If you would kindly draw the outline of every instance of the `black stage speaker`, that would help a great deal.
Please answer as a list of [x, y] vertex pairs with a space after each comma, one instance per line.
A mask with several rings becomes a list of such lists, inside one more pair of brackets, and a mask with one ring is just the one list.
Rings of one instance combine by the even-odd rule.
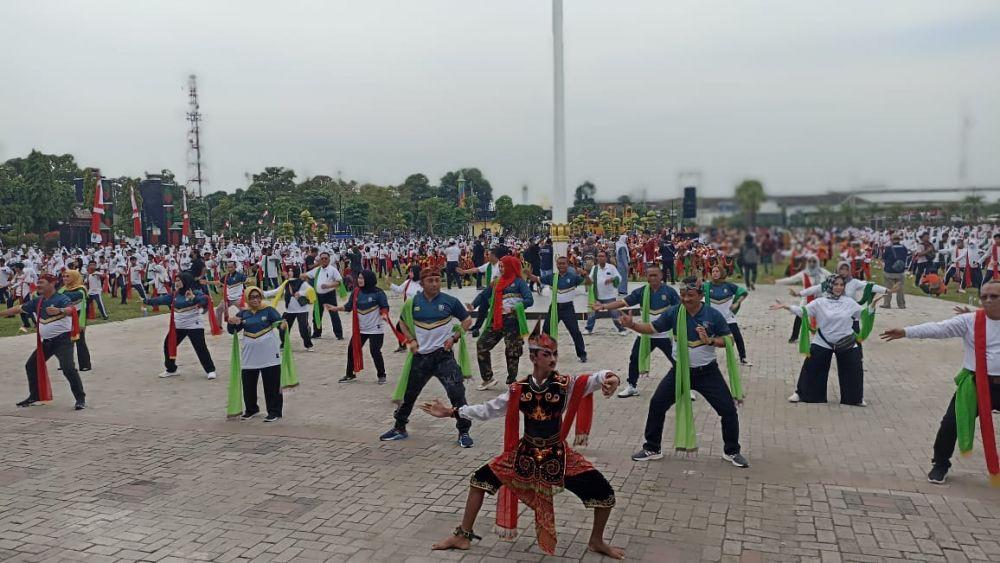
[[696, 218], [697, 211], [696, 194], [696, 187], [684, 187], [683, 212], [682, 217], [685, 219], [692, 219]]

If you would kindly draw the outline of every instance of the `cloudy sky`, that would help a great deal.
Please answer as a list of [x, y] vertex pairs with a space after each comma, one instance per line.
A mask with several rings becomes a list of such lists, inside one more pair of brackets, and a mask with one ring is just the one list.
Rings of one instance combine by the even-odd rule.
[[[231, 190], [247, 185], [246, 175], [271, 165], [293, 167], [300, 176], [326, 174], [385, 184], [401, 182], [408, 174], [421, 171], [435, 181], [447, 170], [478, 165], [499, 192], [519, 197], [525, 183], [534, 202], [545, 203], [552, 178], [552, 67], [551, 6], [547, 0], [291, 1], [93, 1], [3, 0], [0, 9], [0, 160], [35, 149], [77, 155], [77, 161], [116, 176], [170, 168], [186, 178], [186, 76], [197, 73], [204, 115], [203, 144], [209, 188]], [[1000, 1], [840, 0], [835, 2], [670, 0], [626, 1], [566, 0], [565, 23], [568, 178], [570, 189], [589, 178], [603, 199], [623, 194], [656, 197], [677, 194], [679, 171], [700, 170], [702, 195], [728, 195], [743, 177], [759, 177], [770, 194], [815, 193], [861, 185], [932, 186], [957, 184], [962, 114], [967, 111], [973, 122], [969, 138], [969, 183], [1000, 186]]]

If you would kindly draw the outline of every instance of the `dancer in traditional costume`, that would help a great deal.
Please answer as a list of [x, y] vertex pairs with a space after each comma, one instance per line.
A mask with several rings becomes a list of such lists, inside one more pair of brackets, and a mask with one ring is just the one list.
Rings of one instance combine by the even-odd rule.
[[493, 388], [497, 384], [492, 368], [491, 351], [502, 339], [505, 346], [505, 355], [507, 367], [507, 384], [512, 383], [517, 376], [519, 360], [523, 354], [523, 339], [528, 333], [525, 313], [525, 309], [534, 304], [533, 296], [527, 284], [521, 276], [521, 261], [513, 256], [505, 256], [500, 260], [501, 276], [492, 286], [492, 297], [486, 321], [488, 323], [477, 342], [477, 358], [482, 382], [477, 389], [482, 390]]
[[0, 312], [0, 317], [9, 317], [25, 312], [33, 315], [37, 326], [36, 339], [36, 350], [32, 352], [25, 365], [30, 396], [16, 405], [20, 407], [27, 407], [35, 405], [42, 401], [51, 401], [53, 397], [46, 362], [54, 354], [57, 358], [63, 375], [68, 381], [75, 400], [75, 411], [86, 408], [85, 395], [81, 379], [74, 363], [72, 337], [78, 325], [76, 319], [80, 313], [72, 305], [69, 297], [56, 292], [57, 278], [50, 274], [42, 274], [37, 281], [37, 295], [23, 303]]
[[[78, 312], [83, 311], [86, 306], [87, 292], [82, 276], [78, 270], [67, 269], [62, 272], [62, 286], [58, 292], [69, 298], [71, 304]], [[79, 329], [72, 339], [76, 348], [78, 367], [79, 371], [90, 371], [92, 367], [91, 358], [85, 335], [87, 315], [83, 314], [77, 317]]]
[[733, 283], [726, 281], [727, 271], [723, 266], [714, 266], [711, 270], [711, 282], [705, 284], [705, 302], [723, 315], [728, 324], [739, 355], [740, 364], [751, 365], [747, 358], [746, 348], [736, 317], [740, 307], [748, 295], [748, 290]]
[[[641, 322], [648, 323], [654, 318], [665, 313], [669, 307], [681, 304], [680, 295], [670, 286], [663, 283], [663, 274], [658, 266], [650, 265], [646, 269], [647, 285], [634, 290], [623, 299], [607, 304], [595, 303], [595, 311], [620, 309], [626, 307], [640, 306]], [[669, 330], [651, 335], [640, 334], [635, 340], [630, 354], [627, 385], [618, 393], [618, 397], [625, 398], [638, 395], [638, 387], [639, 374], [649, 374], [651, 353], [654, 348], [660, 350], [667, 358], [672, 366], [675, 364]]]
[[[827, 384], [832, 357], [836, 356], [842, 405], [865, 406], [861, 352], [859, 342], [870, 334], [872, 320], [870, 311], [853, 299], [845, 295], [847, 281], [844, 276], [838, 274], [827, 279], [823, 285], [824, 296], [818, 298], [804, 306], [793, 306], [779, 302], [771, 306], [772, 311], [784, 309], [803, 318], [800, 333], [800, 350], [806, 357], [801, 368], [795, 392], [788, 398], [789, 402], [827, 403]], [[866, 330], [859, 333], [855, 329], [864, 314]], [[815, 332], [811, 327], [815, 318]], [[811, 344], [808, 334], [812, 333]]]
[[216, 368], [205, 340], [205, 333], [202, 321], [202, 316], [209, 303], [207, 296], [198, 289], [199, 285], [190, 273], [184, 272], [178, 278], [179, 282], [174, 292], [145, 299], [143, 304], [153, 306], [170, 305], [170, 317], [168, 333], [164, 341], [164, 370], [158, 377], [165, 378], [179, 375], [176, 359], [177, 355], [177, 346], [185, 339], [190, 340], [208, 380], [216, 379]]
[[288, 326], [276, 309], [263, 303], [264, 291], [252, 286], [247, 288], [240, 300], [246, 302], [246, 307], [227, 319], [229, 334], [243, 333], [238, 342], [239, 355], [234, 357], [239, 361], [239, 375], [241, 382], [244, 407], [242, 414], [237, 413], [242, 420], [252, 419], [260, 413], [257, 398], [257, 382], [259, 377], [262, 381], [267, 414], [263, 422], [269, 423], [276, 422], [282, 418], [283, 398], [281, 392], [281, 341], [278, 330], [287, 330]]
[[[472, 531], [486, 494], [499, 495], [496, 524], [500, 538], [512, 541], [517, 537], [518, 501], [523, 502], [534, 511], [538, 544], [546, 554], [554, 554], [557, 542], [553, 502], [553, 495], [566, 488], [580, 498], [586, 508], [594, 508], [594, 521], [588, 544], [588, 550], [617, 559], [624, 559], [624, 551], [607, 543], [604, 538], [605, 528], [615, 501], [614, 490], [600, 471], [566, 443], [570, 429], [576, 421], [576, 445], [585, 445], [593, 414], [593, 393], [599, 390], [609, 398], [621, 383], [619, 377], [608, 370], [576, 376], [562, 375], [556, 371], [557, 345], [537, 324], [529, 342], [529, 353], [533, 366], [533, 374], [511, 384], [503, 394], [483, 404], [449, 408], [438, 400], [421, 405], [421, 409], [435, 417], [483, 421], [505, 416], [504, 452], [478, 469], [470, 478], [470, 487], [462, 522], [449, 537], [433, 545], [433, 549], [469, 549], [472, 539], [481, 539]], [[524, 422], [524, 436], [519, 435], [522, 415]]]
[[982, 286], [980, 298], [984, 308], [942, 321], [886, 330], [880, 337], [888, 341], [904, 338], [927, 338], [940, 339], [957, 337], [962, 338], [964, 353], [962, 367], [955, 379], [957, 388], [941, 421], [933, 447], [932, 468], [928, 474], [928, 481], [939, 485], [945, 482], [956, 443], [963, 455], [970, 455], [974, 444], [975, 418], [979, 419], [982, 440], [990, 482], [995, 486], [1000, 486], [1000, 461], [998, 457], [992, 412], [1000, 409], [1000, 282], [990, 279]]
[[359, 372], [363, 371], [362, 348], [367, 341], [372, 359], [376, 369], [377, 381], [379, 385], [386, 384], [386, 374], [383, 357], [381, 351], [384, 339], [383, 318], [388, 322], [389, 306], [387, 296], [377, 285], [376, 274], [370, 270], [362, 270], [357, 278], [357, 282], [352, 294], [342, 306], [325, 305], [326, 310], [352, 312], [352, 335], [348, 347], [348, 353], [345, 376], [338, 381], [342, 383], [355, 381]]
[[575, 310], [574, 299], [577, 289], [582, 285], [589, 286], [593, 281], [588, 277], [583, 277], [574, 270], [569, 269], [568, 257], [562, 256], [556, 260], [556, 272], [542, 277], [532, 276], [532, 280], [542, 285], [549, 285], [552, 289], [549, 314], [545, 319], [543, 329], [552, 339], [557, 341], [558, 323], [562, 322], [572, 338], [578, 360], [582, 363], [587, 363], [587, 354], [584, 340], [579, 325], [577, 314]]
[[[673, 330], [677, 344], [674, 366], [660, 382], [651, 399], [644, 432], [645, 440], [642, 450], [632, 455], [634, 461], [662, 460], [661, 445], [665, 414], [673, 406], [676, 413], [675, 448], [681, 451], [695, 451], [697, 447], [690, 394], [692, 390], [699, 392], [720, 416], [724, 446], [723, 459], [738, 467], [745, 468], [750, 465], [741, 453], [739, 441], [739, 420], [736, 403], [744, 399], [729, 327], [721, 313], [704, 304], [704, 285], [696, 277], [688, 276], [682, 282], [680, 294], [681, 304], [671, 307], [651, 323], [636, 322], [630, 315], [622, 315], [623, 325], [641, 334], [655, 334]], [[728, 388], [717, 362], [715, 348], [725, 348], [730, 382]]]
[[[442, 384], [453, 407], [457, 408], [466, 405], [463, 377], [469, 375], [467, 353], [464, 334], [472, 325], [471, 317], [459, 300], [450, 295], [441, 293], [441, 269], [434, 267], [421, 268], [421, 284], [424, 290], [405, 303], [402, 312], [402, 329], [407, 338], [408, 355], [393, 397], [399, 404], [394, 414], [395, 422], [393, 428], [381, 435], [379, 439], [383, 441], [403, 440], [408, 437], [406, 426], [411, 412], [422, 390], [432, 377], [436, 377]], [[470, 420], [459, 419], [456, 424], [458, 431], [458, 444], [462, 447], [473, 447], [473, 441], [469, 434]], [[456, 362], [452, 348], [455, 344], [459, 345], [460, 357], [465, 369]]]

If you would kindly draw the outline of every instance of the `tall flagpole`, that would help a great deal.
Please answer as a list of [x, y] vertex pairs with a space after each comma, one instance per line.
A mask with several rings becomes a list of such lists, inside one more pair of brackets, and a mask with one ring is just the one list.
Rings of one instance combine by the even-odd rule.
[[554, 115], [553, 126], [554, 156], [551, 233], [554, 245], [554, 256], [565, 256], [568, 248], [568, 213], [566, 201], [565, 124], [564, 91], [563, 28], [563, 0], [553, 0], [552, 5], [554, 95]]

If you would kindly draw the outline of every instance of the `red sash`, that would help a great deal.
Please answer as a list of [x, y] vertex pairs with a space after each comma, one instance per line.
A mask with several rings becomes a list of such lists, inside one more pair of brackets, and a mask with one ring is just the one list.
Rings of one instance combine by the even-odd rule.
[[991, 482], [996, 485], [1000, 485], [1000, 460], [998, 454], [992, 416], [992, 406], [986, 354], [986, 313], [984, 309], [979, 309], [976, 313], [974, 324], [974, 346], [976, 358], [975, 380], [977, 393], [977, 405], [982, 439], [987, 466]]
[[206, 291], [206, 295], [208, 300], [208, 307], [207, 311], [209, 319], [210, 328], [212, 336], [218, 336], [222, 334], [222, 330], [215, 313], [213, 300], [210, 291]]
[[46, 360], [41, 335], [41, 318], [42, 306], [44, 299], [39, 295], [36, 310], [36, 372], [38, 396], [38, 401], [52, 401], [52, 391], [47, 369]]
[[176, 295], [171, 296], [170, 309], [170, 316], [167, 343], [167, 349], [168, 357], [173, 360], [176, 360], [177, 354], [177, 337], [175, 321], [175, 310], [174, 303], [176, 299]]
[[356, 373], [363, 371], [363, 362], [361, 350], [361, 339], [360, 326], [357, 301], [360, 288], [356, 285], [353, 291], [352, 300], [352, 339], [351, 343], [352, 351], [352, 371]]

